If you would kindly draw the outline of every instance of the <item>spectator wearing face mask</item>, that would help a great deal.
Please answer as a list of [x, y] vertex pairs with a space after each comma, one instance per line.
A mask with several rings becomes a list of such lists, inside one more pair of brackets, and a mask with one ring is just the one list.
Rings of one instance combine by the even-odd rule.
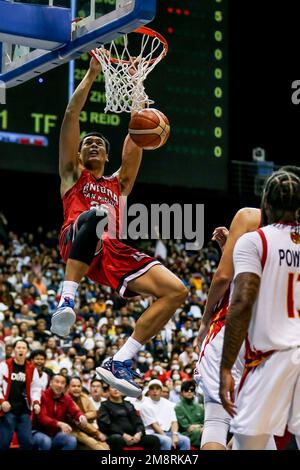
[[173, 383], [173, 387], [170, 391], [169, 399], [174, 405], [178, 403], [179, 403], [181, 397], [180, 392], [181, 394], [181, 386], [182, 382], [181, 382], [179, 373], [176, 371], [175, 371], [172, 377]]
[[52, 289], [48, 290], [48, 300], [47, 298], [49, 311], [50, 314], [54, 313], [57, 307], [58, 303], [56, 300], [56, 294], [55, 290]]
[[48, 348], [47, 347], [45, 351], [46, 355], [45, 367], [49, 369], [54, 373], [58, 373], [59, 369], [59, 365], [54, 353], [52, 349]]
[[80, 376], [82, 372], [83, 368], [82, 360], [81, 357], [77, 356], [76, 356], [74, 361], [72, 369], [72, 373], [71, 376]]
[[166, 378], [166, 373], [161, 365], [160, 361], [158, 360], [157, 360], [153, 362], [153, 366], [149, 368], [149, 369], [144, 375], [144, 379], [148, 379], [149, 378], [154, 379], [154, 378], [159, 380], [163, 383], [165, 382]]
[[138, 354], [136, 364], [138, 370], [139, 368], [140, 374], [144, 374], [145, 373], [149, 370], [149, 366], [146, 361], [146, 354], [144, 351], [140, 351]]
[[[175, 370], [179, 375], [179, 378], [181, 381], [186, 380], [190, 379], [189, 378], [188, 374], [187, 374], [181, 370], [181, 366], [178, 360], [176, 359], [174, 359], [171, 364], [169, 372], [168, 370], [165, 375], [167, 380], [171, 378], [174, 380], [175, 380], [173, 376]], [[176, 377], [176, 372], [175, 375]]]
[[85, 393], [89, 394], [90, 393], [91, 379], [90, 370], [88, 369], [83, 369], [82, 374], [82, 387]]
[[71, 375], [74, 362], [76, 355], [76, 349], [73, 347], [71, 347], [68, 352], [67, 354], [62, 354], [64, 355], [59, 358], [59, 365], [60, 369], [62, 368], [66, 368], [68, 371], [68, 375]]
[[82, 338], [82, 347], [88, 351], [90, 351], [94, 349], [95, 345], [94, 332], [92, 327], [88, 327], [85, 332], [85, 334]]

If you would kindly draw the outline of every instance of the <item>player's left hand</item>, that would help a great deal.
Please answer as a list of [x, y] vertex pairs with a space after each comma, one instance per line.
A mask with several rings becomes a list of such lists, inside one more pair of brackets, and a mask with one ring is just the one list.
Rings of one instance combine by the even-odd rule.
[[92, 55], [89, 66], [90, 73], [91, 71], [96, 76], [100, 73], [102, 69], [101, 64], [97, 61], [99, 60], [95, 59]]
[[135, 75], [138, 69], [138, 65], [140, 60], [139, 59], [139, 58], [133, 56], [129, 58], [130, 64], [128, 69], [129, 73], [131, 76]]
[[231, 370], [227, 369], [221, 368], [220, 375], [220, 389], [219, 393], [222, 404], [224, 408], [229, 414], [233, 418], [236, 414], [236, 406], [234, 403], [235, 399], [234, 392], [234, 388], [235, 384], [231, 372]]
[[221, 250], [223, 250], [229, 234], [229, 230], [225, 227], [218, 227], [216, 228], [215, 228], [213, 233], [212, 240], [217, 242], [218, 243]]

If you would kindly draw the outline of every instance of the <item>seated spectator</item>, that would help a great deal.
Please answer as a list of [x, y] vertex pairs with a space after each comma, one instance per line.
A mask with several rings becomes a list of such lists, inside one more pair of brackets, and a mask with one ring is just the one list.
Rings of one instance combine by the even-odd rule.
[[136, 362], [136, 366], [140, 373], [140, 374], [144, 374], [145, 373], [149, 370], [149, 366], [146, 362], [146, 352], [144, 351], [139, 351]]
[[5, 335], [5, 331], [4, 326], [2, 321], [0, 321], [0, 342], [3, 342]]
[[66, 378], [60, 374], [55, 374], [50, 381], [50, 385], [47, 390], [42, 393], [41, 402], [41, 410], [39, 414], [35, 416], [33, 423], [33, 448], [40, 450], [74, 450], [78, 444], [75, 436], [71, 435], [72, 429], [68, 422], [69, 418], [81, 424], [83, 428], [87, 425], [87, 419], [69, 395], [65, 393], [66, 385]]
[[108, 437], [107, 441], [112, 451], [122, 451], [124, 446], [130, 446], [139, 445], [150, 451], [160, 450], [159, 440], [154, 436], [147, 436], [145, 433], [145, 429], [142, 420], [131, 403], [123, 399], [123, 395], [116, 389], [110, 386], [109, 389], [109, 396], [107, 400], [101, 404], [100, 410], [98, 412], [98, 426]]
[[94, 376], [94, 373], [93, 373], [87, 369], [83, 369], [82, 372], [82, 385], [84, 389], [85, 393], [90, 393], [90, 388], [92, 376]]
[[36, 321], [35, 336], [35, 340], [40, 342], [43, 346], [47, 341], [48, 339], [51, 335], [50, 331], [46, 330], [47, 326], [46, 320], [45, 320], [41, 318]]
[[64, 377], [65, 377], [67, 383], [69, 377], [68, 370], [68, 369], [63, 367], [63, 369], [62, 367], [59, 371], [59, 374], [63, 376]]
[[179, 402], [181, 398], [181, 386], [182, 382], [181, 382], [179, 373], [176, 370], [176, 374], [174, 374], [176, 378], [176, 380], [173, 375], [173, 387], [170, 391], [169, 398], [170, 401], [175, 404], [179, 403]]
[[46, 358], [46, 354], [44, 350], [38, 349], [39, 350], [34, 350], [31, 354], [31, 359], [38, 372], [42, 390], [46, 390], [48, 386], [50, 379], [50, 378], [53, 374], [52, 370], [45, 367]]
[[27, 326], [35, 326], [36, 322], [35, 320], [35, 316], [29, 309], [28, 305], [25, 304], [21, 307], [20, 312], [15, 315], [16, 324], [18, 324], [18, 325], [23, 322], [25, 322], [29, 325]]
[[100, 407], [102, 402], [106, 400], [102, 395], [103, 392], [102, 383], [98, 378], [95, 378], [91, 380], [90, 388], [90, 392], [91, 396], [89, 398], [97, 411], [98, 411]]
[[16, 324], [13, 324], [11, 327], [10, 334], [4, 338], [5, 343], [13, 345], [17, 340], [22, 339], [20, 335], [19, 328], [20, 327]]
[[50, 330], [51, 322], [51, 316], [49, 313], [49, 309], [48, 304], [42, 303], [41, 302], [40, 313], [38, 313], [36, 317], [36, 321], [43, 319], [46, 321], [46, 329], [49, 330]]
[[45, 350], [46, 356], [46, 358], [45, 367], [53, 372], [54, 374], [59, 372], [59, 365], [55, 354], [51, 348], [46, 348]]
[[149, 379], [147, 378], [153, 379], [157, 379], [164, 383], [168, 375], [169, 374], [165, 372], [163, 366], [162, 368], [160, 360], [155, 360], [148, 370], [143, 376], [144, 380]]
[[103, 401], [107, 400], [109, 396], [109, 385], [107, 383], [103, 382], [102, 385], [102, 391], [103, 389], [102, 393]]
[[72, 424], [72, 433], [76, 438], [78, 443], [82, 444], [86, 448], [92, 450], [109, 450], [109, 447], [106, 442], [106, 436], [98, 429], [93, 424], [97, 416], [97, 412], [93, 404], [87, 395], [82, 390], [82, 383], [80, 377], [72, 377], [69, 382], [68, 391], [73, 400], [79, 408], [84, 414], [87, 420], [87, 424], [83, 430], [76, 424]]
[[[185, 380], [189, 380], [189, 376], [184, 372], [181, 369], [180, 371], [181, 367], [179, 361], [179, 360], [174, 358], [171, 363], [171, 370], [165, 373], [165, 381], [169, 379], [175, 380], [179, 380], [183, 381]], [[178, 376], [179, 374], [179, 378]]]
[[186, 319], [182, 327], [181, 328], [181, 333], [183, 337], [184, 337], [186, 341], [190, 340], [193, 338], [194, 334], [192, 327], [192, 320], [190, 319]]
[[187, 364], [191, 364], [194, 360], [198, 360], [198, 356], [194, 351], [192, 342], [187, 342], [185, 348], [185, 349], [179, 356], [179, 360], [182, 364], [184, 368]]
[[175, 410], [179, 426], [179, 430], [185, 435], [189, 437], [192, 445], [195, 446], [200, 447], [200, 443], [204, 422], [204, 406], [195, 402], [195, 396], [196, 384], [192, 379], [191, 381], [183, 381], [181, 388], [181, 398], [180, 402], [176, 405]]
[[162, 390], [161, 396], [162, 398], [169, 399], [170, 394], [170, 390], [168, 386], [167, 385], [163, 385]]
[[28, 345], [25, 340], [16, 340], [14, 347], [14, 358], [8, 359], [0, 363], [0, 450], [8, 450], [14, 433], [16, 431], [21, 450], [30, 450], [32, 447], [32, 430], [30, 417], [32, 405], [35, 413], [39, 413], [40, 407], [41, 386], [39, 380], [38, 373], [30, 361], [25, 358], [28, 352]]
[[183, 435], [178, 432], [178, 424], [173, 404], [168, 400], [161, 397], [163, 385], [160, 381], [155, 379], [150, 381], [148, 387], [148, 395], [143, 401], [140, 410], [141, 417], [145, 426], [146, 432], [148, 434], [157, 436], [159, 438], [161, 446], [161, 450], [171, 450], [171, 448], [182, 450], [190, 450], [190, 441], [188, 437]]
[[19, 325], [19, 329], [20, 335], [23, 339], [26, 339], [27, 335], [30, 330], [27, 323], [22, 321]]
[[14, 323], [13, 312], [10, 311], [5, 305], [6, 304], [1, 304], [5, 306], [5, 308], [6, 309], [2, 310], [4, 316], [3, 323], [5, 329], [5, 333], [7, 336], [8, 332], [9, 331], [10, 331], [13, 324]]

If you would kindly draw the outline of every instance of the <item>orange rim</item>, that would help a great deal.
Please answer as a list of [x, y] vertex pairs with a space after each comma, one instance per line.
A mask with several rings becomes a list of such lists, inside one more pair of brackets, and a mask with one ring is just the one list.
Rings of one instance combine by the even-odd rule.
[[[158, 38], [161, 42], [163, 44], [164, 50], [162, 58], [164, 58], [166, 55], [168, 51], [168, 43], [166, 39], [159, 33], [152, 29], [144, 26], [141, 27], [133, 31], [132, 32]], [[130, 61], [126, 60], [122, 60], [114, 58], [110, 58], [110, 62], [117, 63], [125, 63], [130, 64]], [[146, 62], [150, 64], [151, 64], [155, 62], [158, 58], [153, 58]], [[97, 61], [97, 58], [92, 50], [91, 52], [90, 50], [90, 55], [92, 55]]]

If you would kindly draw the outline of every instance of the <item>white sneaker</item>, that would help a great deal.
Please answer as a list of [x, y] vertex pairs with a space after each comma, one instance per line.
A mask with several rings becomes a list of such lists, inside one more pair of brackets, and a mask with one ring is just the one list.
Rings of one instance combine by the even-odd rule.
[[76, 320], [76, 315], [74, 311], [74, 305], [75, 305], [73, 300], [65, 296], [63, 303], [52, 316], [51, 321], [51, 326], [50, 331], [59, 337], [63, 338], [67, 337], [70, 333], [70, 329], [74, 324]]

